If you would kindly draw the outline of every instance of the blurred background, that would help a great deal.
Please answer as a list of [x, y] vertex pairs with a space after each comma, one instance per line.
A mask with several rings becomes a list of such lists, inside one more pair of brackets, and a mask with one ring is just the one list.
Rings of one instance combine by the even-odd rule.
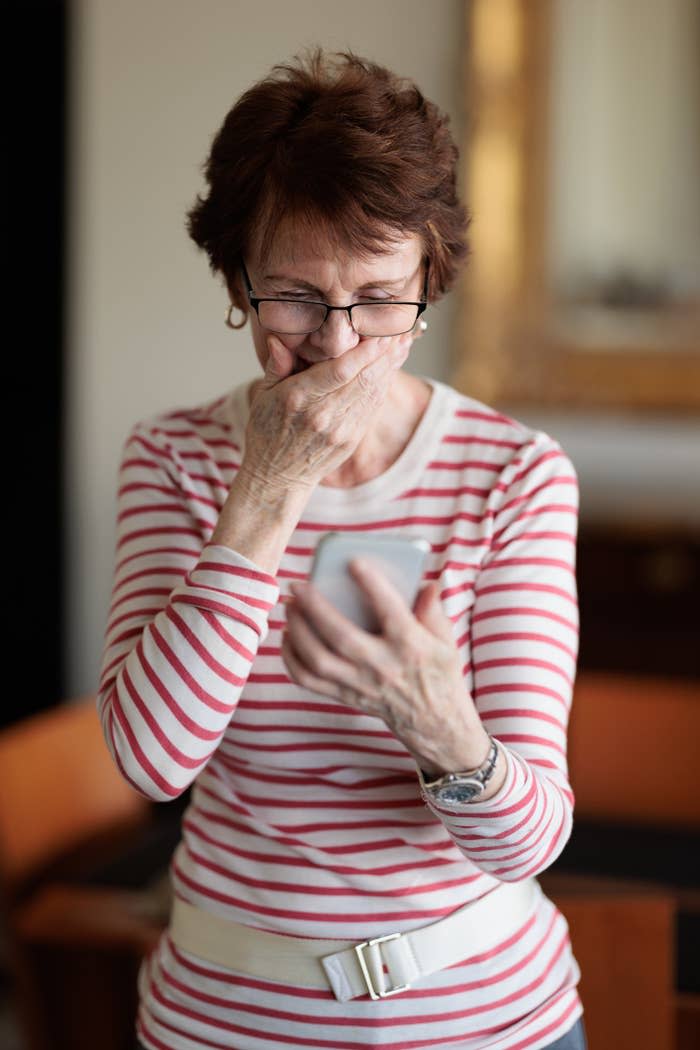
[[[201, 165], [226, 111], [251, 83], [307, 45], [353, 50], [411, 78], [449, 114], [461, 152], [461, 182], [472, 220], [472, 256], [462, 284], [430, 313], [430, 331], [415, 345], [407, 370], [440, 378], [558, 438], [577, 468], [582, 493], [578, 569], [581, 606], [580, 684], [572, 720], [572, 777], [579, 805], [576, 833], [552, 875], [579, 954], [590, 950], [599, 972], [588, 966], [591, 1049], [685, 1050], [700, 1044], [698, 806], [694, 776], [700, 695], [700, 6], [696, 0], [369, 0], [285, 3], [281, 0], [155, 0], [28, 2], [13, 9], [9, 46], [26, 56], [29, 91], [8, 113], [11, 130], [9, 220], [13, 259], [10, 307], [32, 324], [14, 354], [24, 417], [11, 485], [19, 491], [26, 556], [14, 558], [19, 609], [12, 615], [9, 649], [32, 674], [5, 697], [0, 717], [0, 885], [4, 908], [2, 965], [7, 1050], [95, 1046], [87, 1020], [48, 994], [60, 969], [85, 996], [89, 974], [123, 994], [100, 1007], [128, 1017], [134, 965], [158, 929], [159, 909], [144, 894], [166, 862], [177, 834], [178, 804], [151, 808], [106, 788], [108, 818], [95, 811], [74, 827], [51, 806], [100, 792], [73, 782], [66, 768], [100, 741], [65, 721], [95, 691], [112, 574], [116, 472], [122, 444], [132, 423], [158, 411], [200, 403], [258, 373], [248, 335], [223, 326], [227, 295], [184, 232], [184, 214], [202, 188]], [[602, 986], [626, 983], [639, 1004], [644, 1040], [632, 1042], [624, 1010]], [[29, 855], [12, 868], [18, 825], [37, 831]], [[11, 1003], [30, 1003], [35, 1027], [20, 1038]], [[88, 896], [50, 896], [58, 883], [80, 885]], [[43, 777], [52, 805], [29, 783]]]

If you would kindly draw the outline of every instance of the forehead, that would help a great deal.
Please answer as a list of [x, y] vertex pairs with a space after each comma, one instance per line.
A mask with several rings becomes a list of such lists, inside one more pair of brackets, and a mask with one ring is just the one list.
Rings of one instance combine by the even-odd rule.
[[256, 238], [251, 246], [250, 262], [259, 271], [263, 270], [267, 273], [287, 272], [299, 275], [308, 272], [315, 273], [329, 268], [357, 279], [378, 275], [388, 279], [410, 274], [418, 267], [423, 255], [422, 238], [417, 234], [394, 231], [378, 232], [375, 243], [370, 247], [353, 249], [342, 230], [337, 230], [320, 225], [315, 226], [290, 219], [277, 226], [264, 251], [261, 238]]

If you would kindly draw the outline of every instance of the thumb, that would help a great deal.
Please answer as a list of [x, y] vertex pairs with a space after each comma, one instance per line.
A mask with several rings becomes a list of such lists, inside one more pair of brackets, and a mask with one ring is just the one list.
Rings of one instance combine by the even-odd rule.
[[268, 355], [263, 382], [264, 387], [270, 388], [289, 376], [293, 372], [294, 356], [276, 335], [269, 334], [266, 340]]
[[454, 636], [451, 622], [443, 609], [439, 599], [439, 588], [435, 582], [431, 582], [421, 589], [414, 604], [413, 613], [417, 620], [429, 631], [446, 642], [454, 643]]

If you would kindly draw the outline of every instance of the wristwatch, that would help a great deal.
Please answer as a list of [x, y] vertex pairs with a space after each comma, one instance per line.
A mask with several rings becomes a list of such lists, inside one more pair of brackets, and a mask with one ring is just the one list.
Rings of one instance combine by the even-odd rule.
[[492, 776], [496, 766], [498, 755], [498, 745], [496, 740], [489, 735], [490, 745], [488, 754], [483, 764], [475, 770], [447, 773], [437, 778], [433, 778], [419, 769], [420, 781], [425, 795], [433, 802], [446, 805], [460, 805], [474, 801], [481, 795]]

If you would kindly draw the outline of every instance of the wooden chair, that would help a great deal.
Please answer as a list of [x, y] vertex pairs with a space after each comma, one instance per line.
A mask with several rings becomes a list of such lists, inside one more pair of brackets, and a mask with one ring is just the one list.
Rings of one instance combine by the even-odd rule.
[[698, 790], [696, 765], [700, 735], [700, 683], [661, 678], [582, 672], [576, 682], [569, 737], [569, 760], [571, 780], [576, 796], [577, 818], [663, 827], [674, 826], [697, 830], [700, 826], [700, 794]]
[[152, 805], [127, 785], [116, 769], [104, 741], [92, 695], [28, 718], [0, 732], [0, 903], [9, 946], [11, 972], [17, 995], [17, 1007], [26, 1050], [64, 1050], [132, 1048], [138, 960], [154, 944], [162, 925], [150, 915], [138, 894], [78, 884], [81, 877], [97, 864], [117, 855], [151, 819]]
[[[149, 895], [108, 888], [75, 885], [66, 880], [74, 867], [148, 820], [150, 807], [117, 774], [102, 738], [92, 696], [0, 732], [0, 887], [16, 953], [16, 973], [23, 996], [26, 1050], [131, 1050], [138, 962], [157, 943], [164, 916], [152, 913]], [[689, 1050], [696, 1045], [698, 1010], [696, 996], [680, 1000], [674, 993], [674, 925], [680, 895], [661, 886], [550, 871], [542, 876], [543, 887], [566, 915], [582, 973], [581, 989], [591, 1050], [637, 1050], [642, 1046], [663, 1050]], [[698, 794], [690, 780], [699, 725], [700, 699], [694, 687], [668, 682], [607, 675], [580, 674], [576, 690], [570, 734], [570, 763], [579, 819], [660, 826], [699, 827]], [[658, 794], [649, 783], [648, 769], [673, 770]], [[39, 881], [58, 872], [63, 881], [44, 884]]]
[[[675, 926], [678, 909], [700, 912], [700, 895], [697, 890], [679, 891], [660, 883], [560, 873], [555, 868], [541, 876], [541, 884], [569, 921], [574, 949], [582, 970], [581, 993], [585, 1008], [590, 1050], [633, 1050], [644, 1045], [659, 1050], [689, 1050], [700, 1045], [700, 997], [675, 993]], [[695, 763], [700, 731], [700, 690], [695, 683], [624, 675], [581, 672], [576, 685], [569, 736], [570, 777], [576, 798], [576, 819], [611, 827], [634, 826], [648, 828], [652, 842], [654, 830], [682, 829], [692, 833], [700, 829], [700, 793], [697, 788]]]

